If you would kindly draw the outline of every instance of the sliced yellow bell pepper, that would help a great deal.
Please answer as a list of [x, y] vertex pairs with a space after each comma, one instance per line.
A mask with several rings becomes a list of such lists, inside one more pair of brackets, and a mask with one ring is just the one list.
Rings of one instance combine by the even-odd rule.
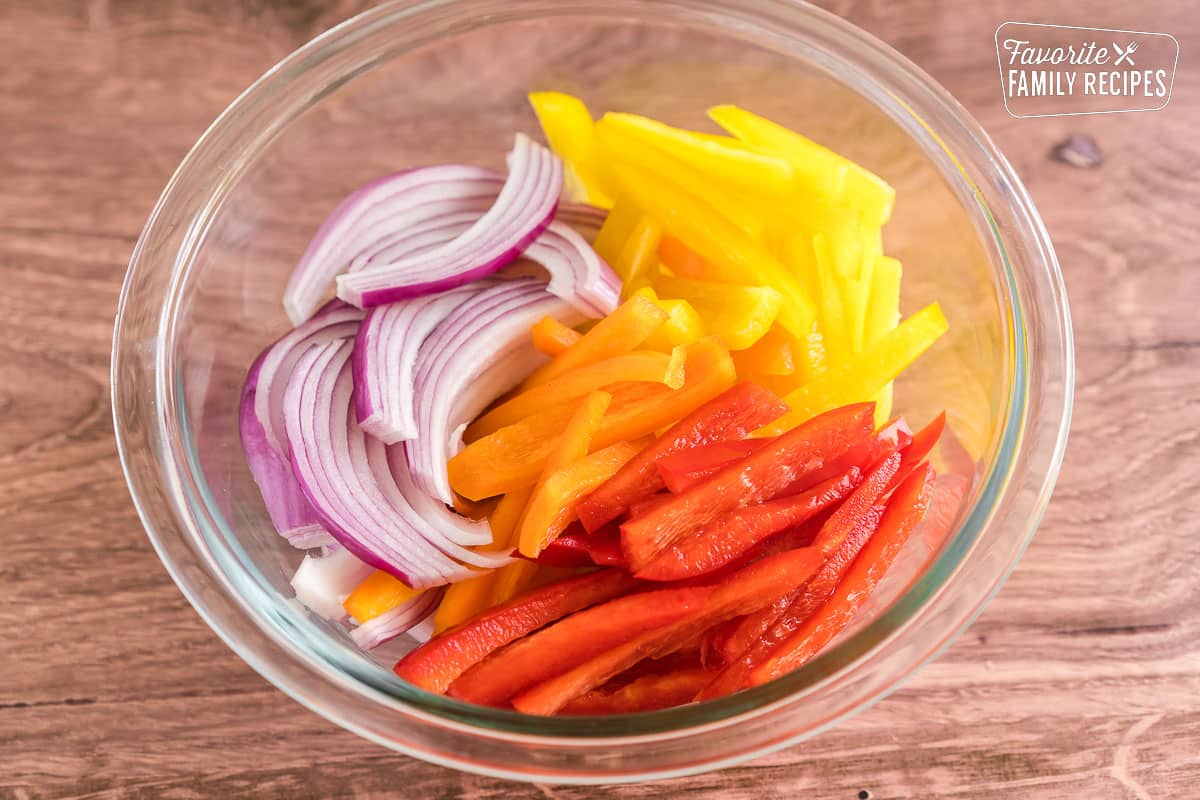
[[539, 386], [568, 371], [618, 355], [632, 351], [640, 345], [656, 330], [668, 320], [668, 314], [646, 298], [635, 294], [607, 316], [600, 320], [572, 346], [548, 363], [533, 372], [522, 385], [523, 390]]
[[532, 342], [535, 348], [545, 354], [553, 357], [563, 353], [582, 338], [582, 334], [567, 326], [551, 317], [546, 316], [532, 326], [531, 331]]
[[[896, 328], [900, 317], [899, 300], [902, 267], [900, 262], [892, 258], [881, 256], [874, 259], [871, 272], [871, 281], [864, 320], [863, 340], [868, 347]], [[885, 421], [890, 418], [893, 401], [893, 385], [890, 381], [876, 397], [876, 421]]]
[[364, 623], [388, 611], [420, 594], [422, 590], [412, 589], [394, 576], [381, 570], [376, 570], [359, 584], [343, 602], [343, 607], [358, 623]]
[[739, 189], [756, 194], [764, 192], [787, 193], [794, 188], [794, 169], [787, 159], [742, 146], [739, 142], [672, 127], [652, 119], [632, 114], [609, 112], [602, 117], [600, 124], [613, 127], [661, 149], [689, 167]]
[[663, 276], [656, 280], [655, 289], [663, 297], [687, 300], [704, 321], [707, 332], [718, 337], [728, 350], [742, 350], [751, 346], [766, 334], [778, 316], [783, 300], [779, 292], [768, 286], [741, 286]]
[[573, 96], [558, 92], [534, 92], [528, 96], [550, 147], [563, 161], [566, 167], [564, 179], [571, 197], [604, 208], [612, 208], [612, 200], [602, 188], [598, 175], [598, 166], [593, 131], [594, 124], [590, 113], [582, 101]]
[[778, 291], [783, 297], [778, 321], [794, 335], [801, 336], [808, 332], [813, 315], [812, 303], [801, 285], [763, 245], [753, 240], [706, 204], [682, 190], [673, 183], [630, 170], [619, 164], [613, 166], [622, 188], [646, 213], [659, 219], [667, 233], [683, 242], [690, 250], [703, 255], [707, 269], [703, 277], [716, 282], [768, 286]]
[[652, 287], [647, 286], [638, 289], [636, 293], [650, 300], [668, 314], [668, 320], [645, 340], [644, 346], [649, 349], [673, 353], [677, 347], [693, 344], [705, 335], [705, 326], [698, 312], [685, 299], [660, 299]]
[[648, 283], [658, 270], [658, 256], [657, 252], [662, 233], [661, 226], [650, 217], [642, 216], [638, 220], [615, 261], [610, 265], [622, 280], [622, 296], [626, 298], [638, 288]]
[[841, 364], [853, 353], [840, 284], [837, 273], [834, 253], [830, 242], [822, 233], [813, 237], [812, 247], [815, 255], [818, 290], [817, 301], [819, 325], [823, 338], [826, 356], [831, 364]]
[[798, 344], [795, 339], [775, 323], [758, 341], [748, 348], [731, 353], [739, 378], [744, 380], [761, 381], [769, 377], [791, 376], [796, 373]]
[[[736, 371], [728, 353], [714, 338], [705, 338], [686, 348], [685, 383], [681, 388], [672, 390], [660, 384], [635, 383], [612, 388], [613, 401], [593, 441], [593, 448], [602, 448], [621, 441], [632, 441], [655, 432], [676, 421], [729, 388], [736, 382]], [[451, 459], [447, 466], [451, 486], [461, 495], [474, 499], [494, 496], [532, 485], [537, 479], [574, 409], [572, 403], [565, 403], [501, 429], [470, 444]]]
[[632, 234], [636, 225], [644, 216], [634, 203], [627, 199], [618, 197], [592, 243], [593, 250], [612, 266], [620, 257], [622, 250]]
[[783, 416], [753, 433], [756, 437], [777, 435], [831, 409], [872, 398], [935, 342], [949, 327], [938, 305], [934, 303], [920, 310], [866, 349], [862, 354], [840, 364], [832, 366], [819, 377], [805, 384], [784, 398], [791, 410]]
[[847, 207], [861, 210], [865, 224], [876, 227], [882, 226], [890, 217], [895, 197], [895, 190], [879, 177], [852, 161], [785, 127], [733, 105], [724, 105], [709, 109], [708, 114], [713, 121], [742, 141], [765, 148], [790, 162], [797, 177], [809, 191], [817, 192]]
[[684, 367], [682, 350], [675, 358], [666, 353], [644, 350], [620, 355], [571, 370], [539, 386], [520, 393], [484, 414], [469, 425], [464, 435], [466, 441], [471, 442], [532, 415], [569, 400], [579, 399], [599, 389], [622, 382], [657, 382], [676, 389], [683, 385]]
[[598, 122], [595, 129], [598, 148], [606, 164], [623, 164], [644, 173], [673, 180], [685, 191], [702, 200], [752, 238], [761, 241], [766, 229], [766, 218], [757, 212], [750, 199], [739, 193], [737, 189], [717, 182], [629, 129], [629, 125], [621, 124], [624, 116], [610, 114]]

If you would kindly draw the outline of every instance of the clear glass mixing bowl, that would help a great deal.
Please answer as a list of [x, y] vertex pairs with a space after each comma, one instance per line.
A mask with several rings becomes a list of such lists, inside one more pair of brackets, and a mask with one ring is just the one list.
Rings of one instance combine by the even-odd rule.
[[[825, 12], [781, 0], [659, 0], [439, 0], [384, 4], [326, 33], [281, 62], [229, 107], [184, 160], [149, 219], [131, 260], [116, 324], [112, 376], [116, 431], [131, 491], [152, 542], [186, 597], [229, 646], [275, 685], [330, 720], [395, 750], [457, 768], [518, 779], [584, 783], [664, 777], [717, 768], [811, 736], [884, 695], [961, 631], [995, 591], [1029, 542], [1050, 494], [1066, 442], [1073, 374], [1070, 325], [1061, 277], [1044, 226], [1008, 163], [965, 111], [921, 71], [878, 41]], [[591, 108], [644, 112], [671, 123], [706, 128], [704, 108], [731, 101], [788, 124], [872, 168], [898, 188], [896, 212], [885, 233], [887, 250], [905, 263], [904, 311], [940, 299], [952, 330], [896, 386], [896, 408], [919, 425], [946, 407], [955, 436], [937, 454], [941, 532], [931, 526], [911, 544], [870, 609], [819, 659], [778, 681], [722, 700], [653, 713], [605, 718], [538, 718], [472, 706], [414, 689], [390, 673], [390, 660], [360, 653], [340, 628], [317, 618], [292, 599], [288, 580], [301, 555], [274, 535], [241, 455], [235, 418], [240, 384], [256, 352], [288, 327], [279, 301], [288, 273], [324, 214], [345, 194], [370, 178], [407, 166], [454, 160], [499, 166], [515, 131], [537, 132], [525, 93], [550, 87], [580, 94]]]

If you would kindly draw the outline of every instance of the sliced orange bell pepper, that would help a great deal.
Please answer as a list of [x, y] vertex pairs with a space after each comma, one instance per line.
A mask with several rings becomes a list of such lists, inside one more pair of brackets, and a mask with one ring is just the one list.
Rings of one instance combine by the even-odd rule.
[[632, 351], [640, 345], [657, 329], [668, 320], [668, 315], [647, 298], [635, 294], [607, 316], [602, 319], [577, 342], [557, 357], [531, 374], [522, 385], [523, 390], [539, 386], [568, 371], [618, 355]]
[[660, 241], [658, 253], [662, 263], [675, 275], [680, 277], [700, 279], [708, 269], [703, 259], [679, 240], [671, 236], [664, 235]]
[[420, 591], [411, 588], [392, 575], [381, 570], [377, 570], [362, 581], [343, 602], [343, 607], [358, 623], [364, 623], [415, 597]]
[[774, 436], [822, 412], [873, 397], [926, 350], [947, 330], [948, 324], [936, 302], [915, 313], [856, 357], [834, 366], [783, 398], [792, 411], [751, 435], [757, 436]]
[[731, 353], [735, 365], [740, 379], [759, 381], [767, 377], [788, 376], [795, 374], [797, 367], [797, 353], [798, 347], [796, 339], [775, 323], [760, 339], [748, 348]]
[[708, 333], [717, 336], [729, 350], [742, 350], [751, 346], [765, 335], [779, 314], [783, 299], [779, 292], [768, 286], [742, 286], [663, 276], [654, 281], [654, 288], [662, 297], [686, 299], [703, 319]]
[[612, 200], [601, 187], [593, 129], [594, 123], [586, 106], [578, 98], [559, 92], [531, 92], [529, 98], [550, 147], [565, 162], [565, 182], [571, 195], [594, 205], [604, 208], [612, 208]]
[[489, 411], [469, 425], [464, 435], [466, 442], [472, 442], [499, 429], [568, 400], [575, 400], [604, 387], [623, 382], [645, 382], [660, 383], [675, 389], [682, 386], [684, 378], [684, 353], [681, 349], [676, 355], [650, 351], [636, 351], [583, 366], [567, 372], [541, 385], [521, 393]]
[[748, 284], [771, 287], [784, 296], [779, 313], [780, 324], [798, 337], [806, 334], [814, 317], [812, 302], [798, 281], [767, 248], [747, 235], [701, 200], [684, 191], [673, 181], [633, 170], [615, 163], [613, 168], [623, 191], [641, 208], [661, 222], [666, 233], [680, 240], [691, 250], [704, 256], [706, 268], [703, 278], [721, 283]]
[[661, 226], [650, 217], [642, 216], [638, 220], [621, 249], [617, 258], [611, 265], [613, 269], [622, 280], [622, 295], [627, 298], [633, 291], [649, 282], [657, 271], [658, 259], [657, 251], [662, 232]]
[[551, 317], [547, 316], [532, 326], [531, 333], [532, 342], [535, 348], [541, 352], [552, 357], [560, 355], [581, 339], [583, 335]]
[[[628, 384], [612, 388], [613, 402], [593, 441], [593, 448], [602, 448], [617, 442], [635, 440], [664, 428], [732, 386], [736, 380], [735, 369], [727, 351], [713, 340], [705, 339], [687, 347], [684, 385], [675, 391], [659, 384]], [[568, 402], [552, 408], [473, 442], [451, 459], [448, 465], [449, 479], [456, 492], [473, 499], [493, 496], [534, 484], [573, 410]]]
[[584, 457], [552, 473], [539, 485], [532, 498], [521, 526], [519, 550], [524, 555], [532, 559], [577, 517], [576, 506], [582, 498], [610, 478], [641, 450], [638, 444], [622, 441]]
[[636, 293], [652, 301], [668, 314], [668, 320], [645, 340], [644, 346], [649, 349], [664, 351], [670, 351], [681, 345], [688, 345], [697, 341], [705, 335], [705, 326], [699, 314], [686, 300], [678, 299], [665, 300], [658, 297], [654, 289], [649, 286], [645, 286], [638, 289]]
[[735, 139], [698, 133], [669, 126], [655, 120], [627, 113], [607, 112], [597, 124], [598, 128], [610, 127], [631, 137], [657, 147], [688, 167], [728, 185], [755, 194], [766, 191], [776, 194], [789, 193], [794, 187], [794, 169], [788, 159], [748, 147]]

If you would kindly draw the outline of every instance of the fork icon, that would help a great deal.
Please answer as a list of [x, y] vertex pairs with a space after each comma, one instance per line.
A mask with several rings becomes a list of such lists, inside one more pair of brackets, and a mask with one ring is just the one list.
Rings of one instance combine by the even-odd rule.
[[1112, 46], [1117, 57], [1113, 63], [1113, 66], [1118, 66], [1127, 61], [1130, 66], [1135, 66], [1135, 63], [1131, 56], [1138, 49], [1138, 43], [1135, 41], [1129, 44], [1124, 48], [1114, 42]]

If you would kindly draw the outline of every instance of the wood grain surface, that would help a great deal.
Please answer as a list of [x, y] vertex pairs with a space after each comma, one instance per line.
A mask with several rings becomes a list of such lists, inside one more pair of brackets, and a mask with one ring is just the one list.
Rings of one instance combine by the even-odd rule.
[[[1200, 293], [1200, 102], [1200, 9], [1195, 4], [1008, 0], [1001, 2], [838, 0], [832, 8], [897, 47], [950, 89], [987, 128], [1027, 182], [1057, 244], [1073, 306], [1078, 354], [1078, 390], [1071, 444], [1053, 504], [1023, 562], [985, 613], [943, 656], [879, 705], [809, 742], [740, 767], [673, 782], [599, 790], [521, 785], [456, 773], [390, 753], [332, 725], [285, 697], [238, 659], [199, 619], [161, 568], [134, 514], [116, 458], [108, 401], [109, 336], [122, 275], [142, 223], [176, 163], [212, 118], [252, 80], [294, 47], [362, 7], [360, 3], [312, 0], [0, 0], [0, 583], [0, 797], [280, 797], [554, 798], [675, 796], [836, 800], [906, 798], [1194, 798], [1200, 793], [1200, 335], [1195, 316]], [[1171, 32], [1183, 50], [1171, 105], [1153, 114], [1023, 120], [1007, 117], [998, 90], [992, 35], [999, 22], [1009, 19]], [[1052, 147], [1074, 132], [1093, 136], [1106, 156], [1099, 169], [1079, 169], [1051, 160]]]

